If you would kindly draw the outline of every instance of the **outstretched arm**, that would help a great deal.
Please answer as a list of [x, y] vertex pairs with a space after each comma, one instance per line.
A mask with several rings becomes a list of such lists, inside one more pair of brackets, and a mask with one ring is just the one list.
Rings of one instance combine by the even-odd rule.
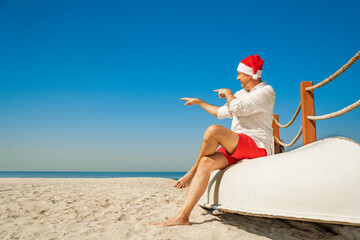
[[219, 108], [218, 106], [212, 105], [200, 99], [196, 98], [182, 98], [179, 100], [184, 100], [186, 101], [185, 105], [187, 105], [191, 106], [195, 104], [197, 104], [202, 108], [212, 115], [216, 117], [217, 117], [217, 112]]

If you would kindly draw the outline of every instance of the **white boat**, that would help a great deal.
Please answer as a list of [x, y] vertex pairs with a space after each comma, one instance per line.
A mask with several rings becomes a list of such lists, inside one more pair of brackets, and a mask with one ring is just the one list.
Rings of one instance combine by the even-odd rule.
[[340, 137], [334, 137], [321, 140], [288, 152], [250, 160], [243, 160], [223, 170], [218, 170], [211, 173], [208, 187], [198, 203], [202, 207], [224, 211], [256, 216], [299, 220], [308, 221], [334, 223], [350, 225], [360, 225], [360, 144], [348, 139]]

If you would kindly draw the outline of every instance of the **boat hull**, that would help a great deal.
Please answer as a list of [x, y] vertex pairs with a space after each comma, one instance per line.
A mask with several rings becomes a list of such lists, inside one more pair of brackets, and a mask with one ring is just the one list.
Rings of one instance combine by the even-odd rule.
[[306, 221], [337, 223], [353, 225], [360, 225], [360, 144], [348, 139], [339, 137], [324, 139], [289, 152], [250, 160], [243, 160], [225, 169], [212, 172], [207, 189], [198, 202], [200, 206], [207, 208], [216, 208], [223, 211], [232, 212], [248, 215], [278, 218], [295, 219]]

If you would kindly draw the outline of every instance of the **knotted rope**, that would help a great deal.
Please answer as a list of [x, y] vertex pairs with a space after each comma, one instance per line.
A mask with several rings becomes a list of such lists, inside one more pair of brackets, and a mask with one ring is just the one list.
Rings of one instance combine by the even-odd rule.
[[355, 56], [352, 58], [343, 66], [336, 72], [328, 78], [321, 82], [317, 84], [306, 88], [306, 91], [310, 91], [317, 88], [321, 87], [330, 82], [340, 75], [346, 70], [354, 63], [360, 58], [360, 51], [358, 52], [357, 52]]
[[278, 138], [274, 136], [275, 139], [278, 144], [285, 147], [289, 147], [291, 146], [298, 140], [302, 133], [302, 127], [301, 127], [295, 138], [294, 137], [293, 141], [288, 144], [285, 143], [278, 139]]
[[275, 119], [273, 119], [276, 124], [280, 127], [282, 128], [286, 128], [290, 126], [294, 121], [299, 113], [301, 108], [301, 104], [299, 104], [297, 109], [293, 117], [292, 118], [287, 124], [283, 125], [278, 122], [277, 119], [273, 118]]
[[320, 116], [308, 116], [307, 118], [310, 120], [322, 120], [329, 119], [340, 116], [349, 112], [360, 106], [360, 100], [359, 100], [354, 103], [340, 110], [339, 111], [324, 115]]

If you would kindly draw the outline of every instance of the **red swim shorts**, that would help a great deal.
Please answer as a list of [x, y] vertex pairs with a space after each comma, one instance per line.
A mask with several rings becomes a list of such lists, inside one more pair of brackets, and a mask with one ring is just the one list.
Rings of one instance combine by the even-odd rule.
[[267, 156], [267, 151], [263, 148], [258, 148], [256, 144], [253, 139], [248, 136], [244, 134], [238, 134], [239, 138], [239, 142], [233, 154], [229, 154], [223, 147], [220, 148], [216, 151], [223, 153], [226, 157], [228, 161], [229, 166], [243, 159], [251, 159], [260, 157]]

